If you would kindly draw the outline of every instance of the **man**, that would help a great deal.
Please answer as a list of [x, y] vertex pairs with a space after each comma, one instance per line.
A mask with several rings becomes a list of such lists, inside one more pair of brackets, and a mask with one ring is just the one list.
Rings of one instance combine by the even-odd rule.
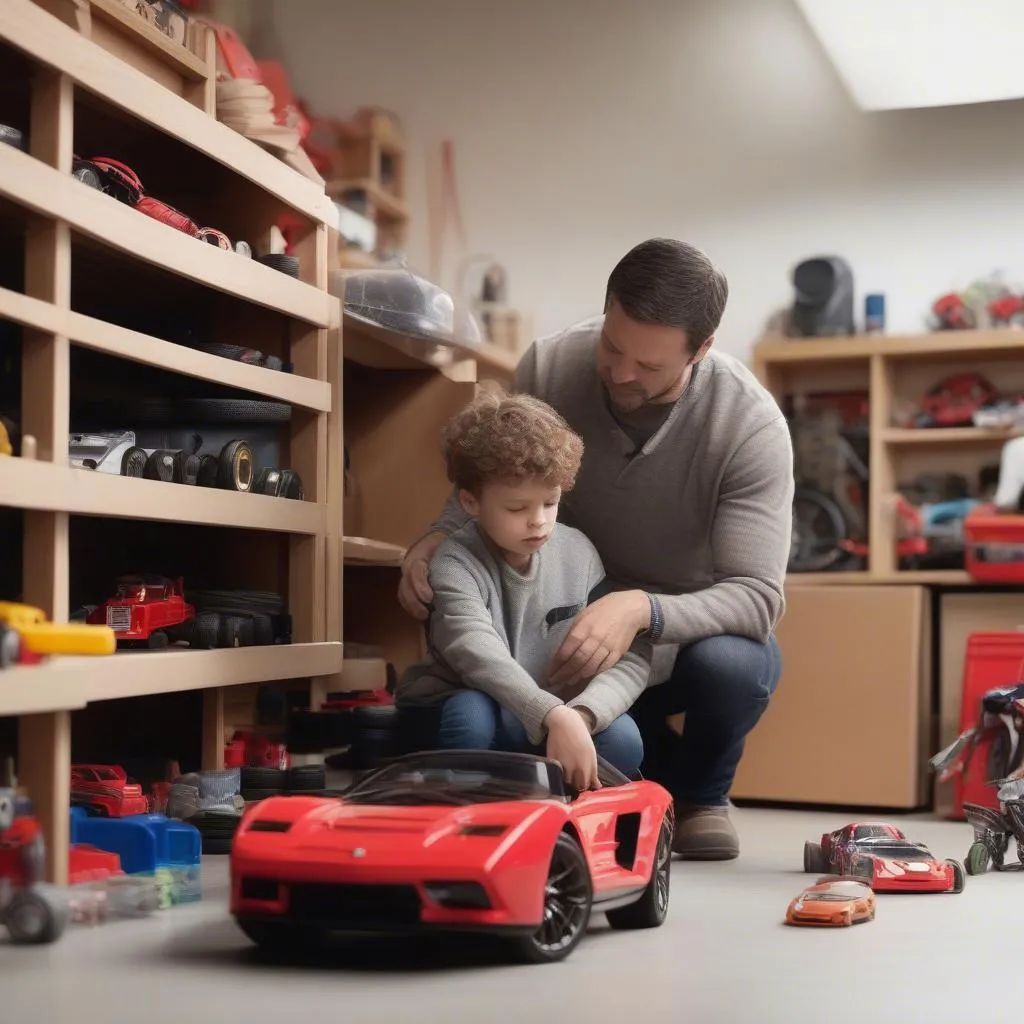
[[[640, 632], [655, 645], [652, 682], [632, 710], [645, 738], [645, 774], [663, 783], [675, 797], [677, 824], [673, 848], [684, 859], [723, 860], [738, 857], [739, 841], [728, 814], [728, 796], [747, 736], [765, 709], [782, 670], [773, 631], [784, 610], [783, 584], [791, 539], [793, 460], [788, 427], [775, 401], [741, 362], [712, 348], [729, 293], [725, 277], [700, 250], [683, 242], [654, 238], [633, 248], [612, 271], [607, 286], [604, 314], [534, 343], [516, 368], [516, 388], [550, 403], [584, 440], [584, 457], [576, 485], [563, 502], [563, 519], [591, 538], [616, 589], [581, 611], [552, 662], [549, 682], [572, 684], [595, 675], [616, 662]], [[431, 596], [426, 570], [440, 540], [465, 522], [465, 515], [452, 498], [428, 534], [408, 550], [398, 597], [408, 612], [423, 619]], [[666, 718], [685, 712], [681, 737], [668, 727]]]

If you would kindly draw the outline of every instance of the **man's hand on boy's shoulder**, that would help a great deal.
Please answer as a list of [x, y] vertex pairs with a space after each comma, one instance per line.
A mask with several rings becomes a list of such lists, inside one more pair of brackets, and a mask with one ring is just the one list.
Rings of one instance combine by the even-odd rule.
[[632, 645], [638, 633], [650, 627], [650, 601], [642, 590], [612, 592], [592, 603], [577, 616], [567, 636], [552, 659], [548, 674], [549, 685], [556, 687], [571, 686], [590, 679], [615, 665]]
[[407, 551], [401, 567], [401, 578], [398, 590], [398, 597], [401, 605], [408, 614], [421, 621], [425, 621], [428, 617], [429, 605], [433, 599], [433, 592], [429, 582], [429, 571], [430, 561], [445, 538], [443, 533], [437, 532], [422, 538]]

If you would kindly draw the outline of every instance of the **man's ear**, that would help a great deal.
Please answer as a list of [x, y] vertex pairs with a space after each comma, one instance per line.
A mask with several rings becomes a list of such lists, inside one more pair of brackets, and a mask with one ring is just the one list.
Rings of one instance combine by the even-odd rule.
[[460, 489], [458, 495], [461, 506], [467, 514], [474, 518], [479, 515], [479, 501], [471, 492], [465, 489]]
[[716, 337], [712, 334], [702, 345], [692, 359], [693, 364], [702, 360], [713, 345]]

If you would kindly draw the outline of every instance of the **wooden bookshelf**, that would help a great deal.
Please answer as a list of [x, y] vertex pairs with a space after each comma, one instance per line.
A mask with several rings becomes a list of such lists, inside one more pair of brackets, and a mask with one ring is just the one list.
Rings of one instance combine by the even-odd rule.
[[[102, 658], [66, 657], [0, 671], [0, 717], [18, 716], [18, 778], [30, 793], [47, 835], [49, 878], [66, 880], [73, 711], [98, 703], [186, 691], [203, 691], [203, 768], [222, 766], [225, 688], [300, 680], [315, 692], [338, 688], [342, 665], [341, 559], [342, 372], [340, 307], [326, 288], [337, 250], [334, 205], [316, 185], [212, 117], [209, 42], [177, 51], [120, 3], [97, 0], [85, 5], [95, 30], [89, 35], [58, 1], [7, 0], [0, 8], [0, 56], [13, 79], [12, 95], [27, 95], [24, 123], [28, 152], [0, 145], [0, 224], [8, 252], [19, 245], [25, 255], [21, 287], [0, 287], [0, 318], [20, 328], [21, 433], [36, 438], [36, 458], [0, 457], [0, 504], [21, 517], [21, 591], [0, 596], [40, 606], [54, 622], [68, 621], [82, 572], [102, 569], [108, 547], [88, 539], [112, 531], [128, 545], [169, 562], [186, 535], [192, 548], [178, 552], [192, 568], [210, 565], [220, 588], [274, 589], [286, 599], [294, 643], [270, 647], [120, 653]], [[226, 387], [291, 407], [289, 423], [278, 430], [279, 463], [300, 473], [305, 493], [301, 501], [116, 476], [71, 467], [67, 459], [74, 404], [85, 384], [72, 371], [82, 353], [149, 375], [155, 389], [171, 379], [200, 383], [213, 394]], [[159, 195], [174, 206], [191, 201], [222, 213], [224, 231], [260, 246], [282, 214], [301, 218], [295, 249], [301, 267], [299, 280], [232, 252], [205, 245], [71, 178], [72, 153], [89, 152], [95, 136], [120, 147], [106, 155], [152, 168], [181, 163], [208, 171], [187, 195]], [[170, 315], [184, 308], [211, 340], [260, 349], [290, 362], [292, 373], [247, 365], [115, 323], [125, 310], [144, 310], [148, 302]], [[136, 33], [132, 58], [112, 39]]]

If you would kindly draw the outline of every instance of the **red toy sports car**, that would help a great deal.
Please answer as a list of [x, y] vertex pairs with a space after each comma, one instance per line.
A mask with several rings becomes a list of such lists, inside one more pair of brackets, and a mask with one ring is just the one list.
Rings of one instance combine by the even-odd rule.
[[601, 789], [577, 794], [568, 791], [558, 764], [529, 754], [462, 750], [410, 754], [373, 773], [338, 798], [287, 796], [264, 799], [243, 818], [231, 850], [231, 912], [246, 935], [260, 946], [283, 949], [317, 940], [332, 932], [404, 934], [438, 930], [477, 931], [507, 936], [522, 959], [550, 963], [567, 957], [586, 931], [592, 910], [605, 913], [612, 928], [659, 927], [667, 917], [674, 815], [671, 794], [651, 781], [631, 781], [608, 764], [600, 763]]
[[937, 860], [925, 845], [909, 841], [902, 831], [890, 823], [867, 822], [850, 824], [842, 829], [823, 835], [820, 842], [807, 841], [804, 850], [804, 872], [817, 874], [830, 873], [863, 879], [875, 892], [963, 892], [965, 880], [964, 868], [957, 860]]

